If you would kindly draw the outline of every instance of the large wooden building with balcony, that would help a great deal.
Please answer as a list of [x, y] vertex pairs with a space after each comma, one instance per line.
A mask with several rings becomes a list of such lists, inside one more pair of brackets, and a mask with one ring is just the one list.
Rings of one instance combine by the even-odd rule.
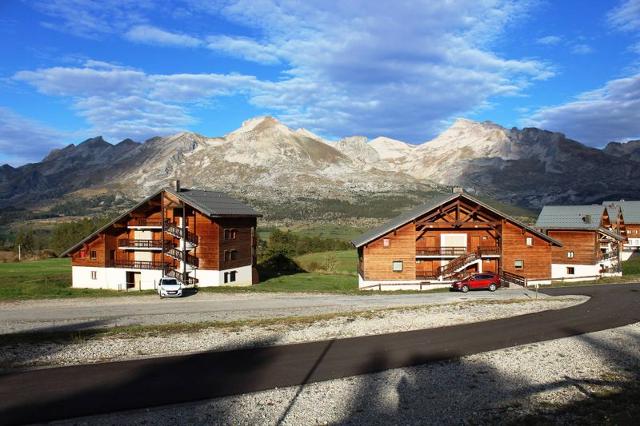
[[220, 192], [188, 189], [181, 189], [178, 182], [175, 189], [164, 189], [152, 195], [118, 218], [96, 231], [62, 254], [72, 258], [72, 270], [73, 288], [99, 288], [119, 290], [142, 289], [153, 289], [163, 275], [174, 277], [184, 285], [210, 286], [227, 285], [249, 285], [259, 282], [256, 270], [256, 221], [261, 215], [250, 207]]
[[607, 275], [621, 275], [621, 250], [627, 234], [625, 220], [620, 209], [612, 207], [607, 208], [603, 205], [562, 205], [560, 206], [545, 206], [537, 219], [536, 226], [546, 234], [562, 243], [562, 247], [554, 247], [552, 251], [552, 275], [554, 279], [576, 280]]
[[605, 201], [604, 204], [608, 211], [612, 211], [619, 210], [624, 220], [625, 234], [623, 234], [627, 239], [623, 244], [623, 250], [621, 254], [621, 260], [624, 261], [635, 255], [640, 255], [640, 201], [631, 201], [621, 200], [619, 201]]
[[460, 191], [435, 197], [424, 204], [399, 216], [352, 241], [358, 252], [359, 288], [404, 289], [427, 288], [448, 283], [465, 274], [473, 272], [495, 272], [510, 279], [549, 282], [551, 275], [551, 264], [552, 248], [562, 246], [557, 240], [471, 196]]

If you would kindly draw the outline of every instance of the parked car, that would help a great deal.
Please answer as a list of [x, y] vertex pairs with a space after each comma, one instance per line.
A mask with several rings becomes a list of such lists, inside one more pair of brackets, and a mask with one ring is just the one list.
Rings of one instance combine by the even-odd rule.
[[162, 277], [159, 282], [157, 289], [160, 298], [169, 297], [181, 297], [183, 292], [181, 284], [174, 278], [170, 277]]
[[494, 273], [475, 273], [461, 280], [455, 282], [451, 285], [451, 289], [457, 291], [461, 291], [465, 293], [470, 290], [483, 289], [487, 289], [491, 291], [494, 291], [501, 286], [500, 277]]

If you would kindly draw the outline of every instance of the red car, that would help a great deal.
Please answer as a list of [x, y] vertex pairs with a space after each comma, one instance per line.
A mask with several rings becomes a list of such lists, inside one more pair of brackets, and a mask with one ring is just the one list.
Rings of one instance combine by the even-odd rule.
[[451, 286], [451, 289], [457, 291], [461, 291], [465, 293], [470, 290], [483, 289], [487, 289], [493, 292], [494, 291], [501, 286], [499, 275], [492, 273], [475, 273], [459, 281], [454, 282]]

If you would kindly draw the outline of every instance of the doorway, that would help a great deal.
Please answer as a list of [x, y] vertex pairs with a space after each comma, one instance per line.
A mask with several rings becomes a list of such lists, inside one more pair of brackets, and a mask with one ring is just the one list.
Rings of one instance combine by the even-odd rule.
[[126, 274], [126, 287], [127, 291], [130, 290], [140, 290], [141, 277], [141, 273], [137, 272], [127, 271]]

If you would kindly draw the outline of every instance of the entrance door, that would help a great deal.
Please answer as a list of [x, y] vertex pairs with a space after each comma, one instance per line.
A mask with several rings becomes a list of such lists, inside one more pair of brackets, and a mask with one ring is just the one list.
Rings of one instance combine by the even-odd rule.
[[140, 290], [141, 277], [141, 273], [137, 272], [127, 271], [126, 274], [126, 284], [127, 290]]
[[480, 236], [471, 236], [471, 244], [470, 251], [477, 251], [479, 246], [480, 246]]

